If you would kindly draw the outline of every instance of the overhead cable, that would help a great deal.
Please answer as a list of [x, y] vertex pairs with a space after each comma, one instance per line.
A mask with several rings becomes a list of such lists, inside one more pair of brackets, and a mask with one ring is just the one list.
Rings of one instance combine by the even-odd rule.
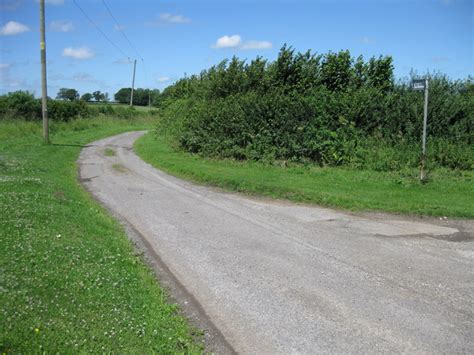
[[122, 54], [130, 60], [130, 56], [129, 56], [116, 44], [103, 32], [100, 28], [87, 14], [82, 7], [78, 4], [76, 0], [73, 0], [73, 2], [88, 20], [97, 30], [104, 38]]

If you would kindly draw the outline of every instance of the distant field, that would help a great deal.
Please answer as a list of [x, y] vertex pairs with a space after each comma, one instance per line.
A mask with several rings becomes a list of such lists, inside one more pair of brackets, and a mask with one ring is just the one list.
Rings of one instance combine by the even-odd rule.
[[[129, 107], [129, 105], [128, 104], [114, 103], [115, 102], [102, 103], [88, 102], [87, 104], [91, 106], [109, 105], [114, 106], [125, 107]], [[136, 110], [143, 111], [147, 111], [151, 110], [156, 109], [155, 107], [151, 106], [141, 106], [135, 105], [133, 106]]]
[[382, 172], [325, 167], [296, 165], [288, 167], [282, 167], [250, 161], [219, 160], [203, 158], [197, 155], [174, 151], [164, 138], [149, 133], [137, 141], [135, 147], [139, 155], [147, 162], [171, 174], [197, 182], [221, 187], [229, 190], [280, 198], [357, 211], [383, 211], [407, 214], [474, 218], [474, 208], [471, 200], [474, 195], [474, 171], [453, 171], [441, 169], [430, 172], [428, 184], [421, 184], [418, 179], [419, 170], [412, 170], [400, 172]]
[[133, 249], [122, 228], [104, 209], [100, 207], [78, 183], [76, 161], [83, 145], [94, 140], [126, 131], [149, 128], [152, 123], [148, 120], [127, 120], [96, 118], [59, 124], [52, 122], [51, 129], [52, 145], [43, 144], [41, 138], [41, 126], [37, 123], [18, 121], [0, 122], [0, 353], [200, 353], [202, 349], [196, 333], [179, 314], [176, 306], [169, 304], [165, 293], [159, 286], [152, 273]]

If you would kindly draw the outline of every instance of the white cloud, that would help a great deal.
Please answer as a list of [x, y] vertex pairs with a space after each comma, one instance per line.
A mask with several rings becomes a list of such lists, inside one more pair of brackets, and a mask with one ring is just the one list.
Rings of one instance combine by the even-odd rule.
[[241, 45], [242, 41], [240, 36], [239, 35], [235, 35], [227, 36], [229, 35], [225, 35], [219, 38], [218, 38], [214, 46], [214, 48], [233, 48], [238, 47]]
[[30, 31], [29, 27], [20, 23], [13, 21], [8, 21], [4, 26], [0, 27], [0, 35], [16, 35], [25, 32]]
[[12, 88], [24, 87], [23, 88], [26, 86], [26, 82], [24, 79], [18, 78], [5, 78], [7, 79], [2, 79], [2, 83], [7, 87]]
[[26, 84], [25, 80], [16, 76], [12, 77], [10, 70], [11, 69], [11, 65], [7, 63], [0, 63], [0, 90], [3, 88], [8, 90], [10, 88], [25, 88]]
[[63, 75], [65, 74], [59, 73], [56, 73], [48, 75], [48, 81], [56, 81], [69, 80]]
[[99, 80], [87, 73], [78, 73], [74, 75], [73, 75], [71, 79], [73, 81], [79, 82], [83, 82], [94, 83], [99, 85], [103, 87], [107, 86], [106, 85], [103, 81]]
[[251, 40], [243, 43], [240, 48], [245, 50], [260, 49], [268, 49], [272, 48], [272, 43], [268, 41], [259, 41]]
[[373, 37], [365, 36], [363, 37], [361, 37], [360, 40], [363, 44], [376, 44], [377, 42]]
[[145, 23], [145, 25], [153, 27], [160, 26], [168, 24], [184, 24], [191, 23], [191, 19], [180, 14], [176, 15], [168, 13], [161, 13], [156, 20], [148, 22]]
[[91, 75], [87, 73], [75, 73], [74, 75], [70, 76], [65, 76], [64, 74], [60, 73], [52, 73], [52, 74], [48, 76], [48, 80], [51, 81], [72, 81], [77, 82], [92, 83], [97, 84], [101, 86], [106, 86], [106, 84], [102, 81], [97, 79]]
[[182, 15], [178, 14], [179, 15], [175, 15], [168, 13], [164, 13], [160, 14], [159, 18], [162, 22], [169, 23], [180, 23], [178, 24], [186, 23], [190, 23], [191, 21], [190, 19]]
[[20, 5], [21, 4], [21, 0], [0, 0], [0, 10], [5, 11], [13, 11], [17, 9]]
[[90, 74], [84, 73], [80, 73], [73, 75], [72, 80], [82, 82], [94, 82], [95, 80]]
[[121, 24], [117, 25], [114, 25], [114, 30], [119, 31], [123, 30], [127, 27], [124, 25], [120, 25]]
[[65, 76], [64, 74], [60, 73], [54, 73], [48, 76], [48, 80], [55, 81], [66, 81], [87, 82], [98, 82], [98, 80], [94, 78], [94, 77], [87, 73], [77, 73], [72, 76]]
[[216, 43], [212, 47], [217, 49], [228, 48], [235, 48], [244, 50], [267, 49], [272, 48], [272, 43], [268, 41], [261, 41], [253, 40], [243, 41], [240, 35], [236, 34], [231, 36], [225, 35], [217, 39]]
[[121, 59], [116, 60], [112, 63], [117, 64], [130, 64], [134, 62], [131, 59], [127, 58], [123, 58]]
[[58, 21], [52, 21], [50, 24], [51, 31], [52, 30], [58, 32], [69, 32], [73, 30], [75, 28], [74, 27], [72, 23], [73, 22], [61, 20], [56, 20]]
[[159, 77], [155, 80], [159, 83], [162, 83], [170, 81], [170, 78], [166, 76], [162, 77]]
[[95, 56], [95, 54], [92, 50], [87, 47], [79, 47], [75, 48], [71, 47], [68, 47], [63, 50], [62, 55], [65, 57], [69, 57], [77, 59], [89, 59]]
[[433, 57], [432, 60], [433, 62], [438, 64], [440, 63], [444, 63], [449, 61], [449, 58], [447, 57], [441, 56], [437, 56], [439, 57]]

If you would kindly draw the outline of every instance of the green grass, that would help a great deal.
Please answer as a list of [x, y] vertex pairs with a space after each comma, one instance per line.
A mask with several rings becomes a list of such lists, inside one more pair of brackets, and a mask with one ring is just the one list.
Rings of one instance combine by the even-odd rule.
[[115, 164], [112, 165], [112, 168], [117, 171], [123, 173], [127, 172], [127, 170], [123, 165], [115, 163]]
[[115, 156], [116, 154], [114, 150], [110, 148], [105, 148], [103, 152], [105, 156]]
[[231, 160], [220, 160], [206, 159], [196, 155], [173, 150], [163, 137], [158, 138], [155, 134], [147, 134], [136, 142], [135, 149], [144, 160], [171, 174], [197, 182], [221, 187], [229, 190], [261, 195], [357, 211], [386, 211], [407, 214], [474, 218], [474, 210], [472, 199], [474, 195], [474, 173], [470, 171], [457, 171], [439, 170], [430, 172], [428, 184], [421, 184], [418, 179], [419, 172], [415, 170], [389, 173], [370, 171], [297, 165], [288, 167], [282, 167], [249, 161], [240, 162]]
[[150, 127], [150, 121], [130, 121], [107, 119], [73, 121], [67, 124], [52, 124], [52, 145], [42, 144], [40, 124], [16, 121], [0, 122], [0, 353], [74, 353], [78, 352], [109, 353], [151, 353], [202, 352], [201, 337], [180, 315], [176, 306], [168, 303], [165, 292], [160, 288], [152, 273], [132, 247], [123, 230], [113, 218], [90, 197], [77, 181], [76, 161], [82, 145], [103, 137], [131, 130]]
[[[92, 107], [97, 107], [103, 105], [103, 106], [108, 105], [112, 106], [113, 107], [121, 107], [128, 108], [130, 107], [129, 104], [125, 104], [112, 102], [104, 103], [88, 102], [87, 104], [91, 106]], [[133, 106], [137, 111], [141, 111], [146, 112], [152, 110], [156, 110], [156, 107], [152, 106], [143, 106], [135, 105]]]

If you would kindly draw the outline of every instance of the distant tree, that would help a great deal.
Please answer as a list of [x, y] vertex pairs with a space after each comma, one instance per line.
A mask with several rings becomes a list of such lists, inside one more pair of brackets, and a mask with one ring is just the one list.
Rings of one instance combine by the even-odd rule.
[[134, 89], [133, 104], [135, 105], [142, 106], [146, 106], [148, 105], [149, 95], [149, 91], [148, 89], [138, 88], [135, 91]]
[[92, 101], [93, 95], [90, 93], [86, 93], [81, 96], [81, 100], [88, 102]]
[[160, 96], [160, 90], [156, 89], [152, 89], [151, 91], [150, 89], [150, 104], [153, 105], [158, 104], [158, 103]]
[[61, 88], [58, 93], [56, 98], [59, 99], [66, 101], [74, 101], [79, 99], [79, 94], [77, 90], [70, 88]]
[[109, 100], [108, 95], [108, 93], [103, 93], [100, 91], [94, 91], [92, 94], [93, 97], [96, 102], [107, 102]]
[[[134, 90], [133, 101], [134, 105], [142, 106], [146, 106], [150, 103], [152, 103], [156, 100], [159, 95], [159, 90], [154, 90], [148, 89], [138, 88]], [[122, 88], [114, 94], [115, 101], [125, 104], [127, 104], [130, 102], [131, 88]]]
[[95, 101], [99, 102], [101, 97], [101, 92], [99, 91], [95, 91], [92, 93], [92, 97], [93, 96]]
[[131, 88], [122, 88], [114, 94], [114, 100], [120, 103], [126, 104], [130, 102]]

